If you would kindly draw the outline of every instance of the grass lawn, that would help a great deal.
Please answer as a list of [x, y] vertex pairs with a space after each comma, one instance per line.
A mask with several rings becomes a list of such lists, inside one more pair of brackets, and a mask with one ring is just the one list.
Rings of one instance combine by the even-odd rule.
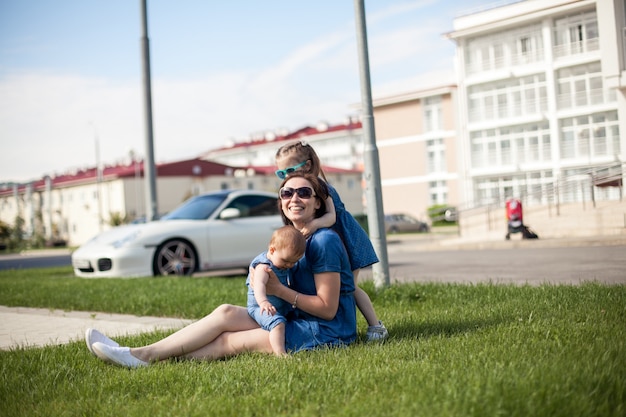
[[[576, 286], [541, 286], [430, 284], [402, 284], [377, 292], [370, 281], [361, 285], [370, 295], [378, 313], [390, 331], [391, 338], [383, 344], [364, 343], [365, 321], [359, 316], [360, 341], [347, 348], [299, 353], [286, 359], [252, 353], [217, 362], [168, 361], [142, 369], [130, 370], [109, 366], [91, 356], [82, 342], [43, 348], [24, 348], [0, 352], [0, 416], [368, 416], [626, 416], [626, 286], [610, 286], [593, 283]], [[199, 318], [221, 303], [245, 304], [245, 278], [159, 278], [86, 280], [73, 277], [69, 267], [22, 271], [0, 271], [0, 305], [23, 306], [191, 318]], [[132, 345], [154, 342], [168, 333], [157, 332], [125, 337], [119, 342]]]

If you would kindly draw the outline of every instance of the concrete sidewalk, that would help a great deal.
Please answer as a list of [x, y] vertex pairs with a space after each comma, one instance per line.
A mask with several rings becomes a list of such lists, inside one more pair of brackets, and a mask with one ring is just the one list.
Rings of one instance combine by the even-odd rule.
[[192, 321], [189, 320], [155, 317], [143, 317], [114, 314], [56, 310], [33, 308], [0, 306], [0, 349], [5, 350], [18, 347], [29, 347], [61, 344], [84, 339], [85, 330], [90, 327], [94, 327], [111, 337], [121, 336], [164, 329], [179, 329]]

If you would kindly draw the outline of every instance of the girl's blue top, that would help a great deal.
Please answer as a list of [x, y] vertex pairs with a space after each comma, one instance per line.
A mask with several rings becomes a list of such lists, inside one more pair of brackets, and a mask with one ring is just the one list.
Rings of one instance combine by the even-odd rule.
[[332, 228], [339, 234], [346, 248], [350, 262], [352, 271], [366, 267], [379, 261], [368, 235], [352, 215], [346, 209], [336, 189], [329, 184], [327, 184], [329, 192], [335, 206], [336, 216], [336, 220], [335, 224]]

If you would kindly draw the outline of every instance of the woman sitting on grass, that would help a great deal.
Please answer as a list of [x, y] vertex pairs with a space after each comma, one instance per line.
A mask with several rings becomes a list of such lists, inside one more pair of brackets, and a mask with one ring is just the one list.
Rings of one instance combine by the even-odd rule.
[[[354, 282], [347, 253], [339, 236], [330, 229], [319, 229], [308, 238], [305, 254], [291, 270], [292, 282], [290, 287], [281, 284], [272, 272], [266, 288], [267, 294], [276, 296], [290, 303], [293, 309], [286, 324], [286, 351], [291, 353], [323, 346], [337, 346], [350, 344], [356, 340], [356, 310], [354, 296]], [[101, 359], [112, 364], [132, 368], [176, 357], [204, 360], [216, 360], [247, 352], [273, 353], [268, 331], [262, 329], [249, 315], [245, 306], [221, 305], [210, 314], [153, 344], [138, 348], [121, 347], [115, 342], [93, 328], [86, 331], [86, 342], [89, 350]], [[279, 193], [281, 213], [285, 224], [290, 224], [300, 231], [310, 222], [326, 212], [324, 203], [329, 195], [326, 185], [310, 174], [292, 173], [281, 185]]]

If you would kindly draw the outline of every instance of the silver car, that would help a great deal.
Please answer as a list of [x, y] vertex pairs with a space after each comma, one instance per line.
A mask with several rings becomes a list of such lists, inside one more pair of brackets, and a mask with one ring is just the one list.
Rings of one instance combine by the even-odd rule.
[[407, 214], [402, 213], [388, 214], [384, 216], [386, 234], [406, 232], [428, 232], [430, 229], [427, 223], [425, 223]]
[[226, 190], [193, 197], [159, 220], [140, 224], [123, 225], [101, 233], [77, 249], [72, 255], [72, 265], [77, 276], [90, 278], [147, 276], [158, 275], [190, 275], [194, 272], [226, 268], [246, 268], [254, 257], [266, 249], [273, 231], [283, 225], [279, 212], [276, 193], [250, 190]]

